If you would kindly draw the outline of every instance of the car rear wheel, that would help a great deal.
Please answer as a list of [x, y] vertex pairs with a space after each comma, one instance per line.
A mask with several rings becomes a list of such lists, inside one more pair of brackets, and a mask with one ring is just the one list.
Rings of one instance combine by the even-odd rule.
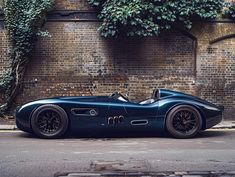
[[181, 105], [172, 109], [169, 113], [166, 120], [166, 126], [167, 130], [170, 134], [176, 138], [190, 138], [195, 136], [200, 130], [202, 126], [202, 119], [200, 114], [194, 107], [186, 105]]
[[33, 132], [38, 136], [42, 138], [49, 138], [47, 139], [59, 138], [63, 136], [67, 130], [68, 128], [68, 117], [65, 111], [60, 107], [56, 105], [43, 105], [39, 107], [33, 112], [31, 119], [31, 124]]

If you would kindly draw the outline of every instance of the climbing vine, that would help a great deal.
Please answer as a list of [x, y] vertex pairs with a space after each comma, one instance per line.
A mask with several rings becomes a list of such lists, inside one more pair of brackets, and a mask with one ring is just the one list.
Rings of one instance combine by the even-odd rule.
[[163, 30], [169, 29], [173, 26], [179, 26], [185, 28], [190, 29], [192, 25], [192, 21], [196, 19], [204, 20], [209, 19], [214, 19], [222, 11], [224, 0], [176, 0], [178, 1], [172, 0], [88, 0], [90, 4], [96, 7], [100, 12], [99, 17], [103, 22], [100, 28], [101, 35], [105, 37], [116, 37], [121, 35], [128, 36], [150, 36], [159, 34]]
[[22, 87], [24, 76], [27, 65], [31, 58], [31, 54], [33, 47], [44, 21], [47, 12], [52, 7], [53, 1], [51, 0], [3, 0], [3, 9], [5, 20], [5, 25], [8, 32], [10, 43], [11, 41], [11, 53], [9, 57], [11, 65], [10, 69], [6, 71], [0, 80], [0, 91], [4, 96], [4, 104], [0, 108], [0, 114], [4, 115], [3, 114], [9, 109]]

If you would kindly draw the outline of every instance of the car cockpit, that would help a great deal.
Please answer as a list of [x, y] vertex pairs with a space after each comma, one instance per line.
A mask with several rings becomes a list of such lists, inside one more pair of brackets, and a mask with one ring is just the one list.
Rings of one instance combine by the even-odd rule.
[[[151, 98], [138, 102], [138, 104], [143, 105], [151, 104], [158, 100], [159, 98], [159, 89], [155, 89], [152, 94]], [[113, 93], [110, 97], [114, 99], [116, 99], [123, 102], [130, 102], [130, 99], [129, 101], [128, 97], [125, 96], [118, 92], [114, 92], [116, 93]]]

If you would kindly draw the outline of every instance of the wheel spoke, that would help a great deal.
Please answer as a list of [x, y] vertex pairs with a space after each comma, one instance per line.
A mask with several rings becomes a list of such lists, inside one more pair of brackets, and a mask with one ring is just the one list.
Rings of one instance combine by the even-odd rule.
[[174, 115], [173, 119], [172, 124], [175, 130], [182, 133], [186, 134], [191, 132], [195, 130], [197, 123], [197, 118], [192, 111], [188, 110], [183, 110], [178, 112]]
[[61, 128], [62, 124], [60, 115], [56, 112], [51, 110], [47, 110], [42, 112], [41, 112], [38, 117], [37, 121], [38, 129], [43, 132], [46, 133], [47, 133], [51, 134], [56, 132]]

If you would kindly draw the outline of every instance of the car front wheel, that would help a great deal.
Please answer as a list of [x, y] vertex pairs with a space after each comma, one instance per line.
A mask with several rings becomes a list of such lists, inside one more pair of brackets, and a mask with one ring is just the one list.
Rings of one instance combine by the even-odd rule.
[[47, 139], [59, 138], [63, 136], [67, 130], [68, 128], [68, 117], [65, 111], [60, 107], [56, 105], [53, 105], [49, 104], [47, 105], [43, 105], [37, 108], [33, 113], [31, 119], [31, 124], [33, 132], [38, 136], [42, 138], [49, 138]]
[[181, 106], [177, 106], [170, 111], [167, 117], [166, 122], [166, 128], [167, 130], [173, 137], [178, 138], [189, 138], [193, 137], [201, 130], [202, 124], [202, 119], [200, 113], [194, 107], [186, 105], [179, 105]]

